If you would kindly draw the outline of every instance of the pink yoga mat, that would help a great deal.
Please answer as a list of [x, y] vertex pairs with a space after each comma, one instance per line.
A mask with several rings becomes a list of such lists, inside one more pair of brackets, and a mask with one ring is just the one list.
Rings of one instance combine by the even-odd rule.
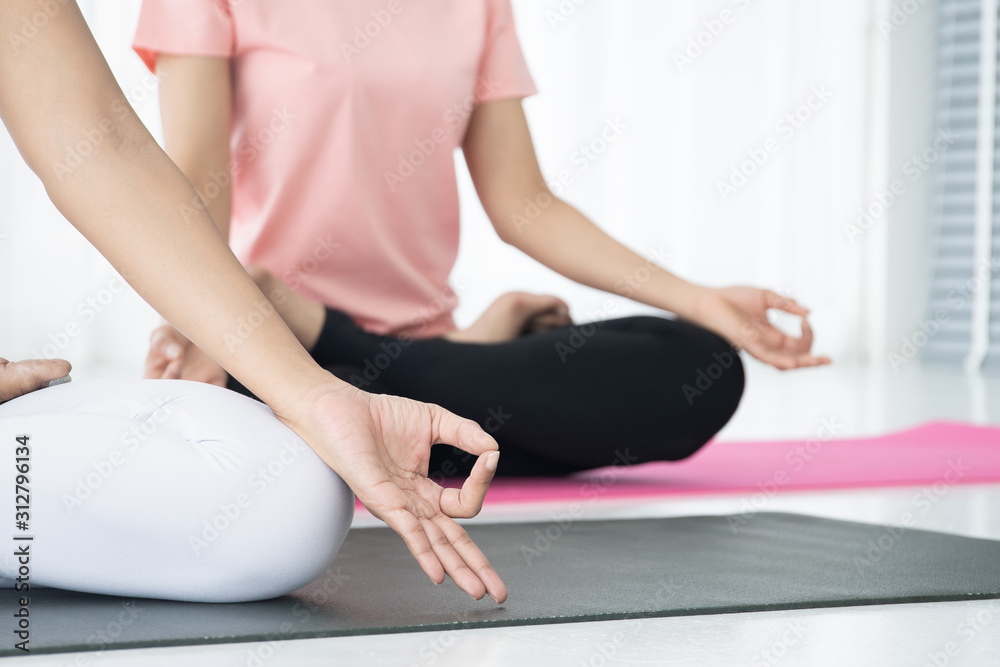
[[[761, 492], [770, 494], [788, 490], [825, 489], [1000, 482], [1000, 428], [945, 422], [934, 422], [907, 430], [876, 437], [836, 440], [822, 437], [830, 428], [811, 440], [739, 442], [711, 442], [686, 461], [625, 465], [627, 446], [622, 444], [620, 464], [564, 478], [499, 478], [492, 483], [485, 502], [489, 504], [642, 497], [672, 497], [705, 494]], [[462, 479], [448, 480], [447, 486], [460, 486]]]

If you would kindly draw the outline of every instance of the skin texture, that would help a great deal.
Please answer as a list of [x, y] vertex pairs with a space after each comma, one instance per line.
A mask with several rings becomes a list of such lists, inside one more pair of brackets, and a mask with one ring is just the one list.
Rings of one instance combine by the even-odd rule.
[[[137, 292], [182, 333], [270, 405], [277, 417], [292, 428], [347, 482], [370, 511], [400, 533], [419, 564], [436, 584], [449, 576], [476, 600], [487, 594], [501, 602], [508, 596], [504, 584], [453, 517], [469, 517], [478, 513], [498, 458], [497, 443], [474, 423], [434, 406], [387, 396], [373, 396], [349, 386], [318, 367], [236, 260], [206, 209], [192, 207], [196, 192], [135, 116], [105, 62], [74, 0], [3, 0], [0, 11], [0, 114], [21, 154], [41, 180], [58, 210], [107, 258]], [[426, 478], [430, 446], [439, 442], [453, 444], [479, 457], [474, 471], [461, 490], [445, 490]], [[68, 361], [0, 362], [0, 399], [8, 400], [68, 373]]]
[[[481, 202], [500, 238], [553, 270], [577, 282], [671, 312], [711, 330], [758, 359], [782, 370], [830, 364], [829, 358], [811, 354], [813, 335], [807, 319], [808, 310], [791, 299], [754, 287], [709, 288], [695, 285], [653, 264], [607, 235], [577, 210], [551, 193], [542, 175], [520, 100], [500, 100], [476, 107], [463, 142], [463, 152]], [[209, 183], [209, 174], [224, 168], [229, 159], [229, 122], [231, 111], [231, 65], [229, 59], [163, 55], [158, 60], [165, 134], [170, 154], [195, 185]], [[500, 342], [525, 333], [572, 323], [566, 305], [555, 296], [510, 293], [497, 300], [472, 327], [445, 335], [454, 341], [478, 343]], [[146, 376], [191, 379], [225, 383], [221, 369], [168, 325], [153, 332]], [[298, 297], [276, 306], [301, 342], [309, 349], [315, 341], [323, 321], [323, 306]], [[775, 308], [801, 317], [801, 337], [787, 336], [768, 322], [767, 311]], [[524, 200], [552, 202], [528, 225], [517, 225], [516, 215], [523, 215]], [[229, 229], [229, 203], [209, 202], [219, 229]], [[272, 299], [273, 276], [250, 268], [263, 292]]]

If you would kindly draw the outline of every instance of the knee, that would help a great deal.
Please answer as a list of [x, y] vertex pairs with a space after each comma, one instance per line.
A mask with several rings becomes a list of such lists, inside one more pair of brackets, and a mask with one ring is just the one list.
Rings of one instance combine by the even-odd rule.
[[744, 367], [738, 351], [723, 338], [703, 328], [684, 321], [664, 321], [658, 325], [659, 355], [648, 367], [655, 377], [658, 391], [649, 397], [657, 403], [642, 431], [647, 438], [634, 440], [637, 444], [644, 443], [645, 460], [682, 460], [694, 454], [722, 429], [736, 412], [745, 388]]
[[745, 388], [745, 371], [739, 352], [723, 339], [710, 332], [702, 331], [692, 357], [693, 365], [681, 387], [682, 407], [689, 416], [684, 443], [674, 451], [674, 460], [684, 459], [694, 454], [722, 429], [736, 412]]
[[[305, 586], [331, 572], [330, 568], [350, 528], [354, 507], [354, 497], [348, 486], [320, 460], [307, 455], [302, 461], [296, 461], [268, 483], [267, 478], [253, 477], [256, 490], [248, 490], [245, 484], [233, 486], [222, 502], [205, 503], [207, 519], [199, 527], [197, 537], [202, 548], [193, 567], [201, 568], [198, 576], [188, 574], [190, 579], [202, 578], [199, 589], [213, 602], [241, 602], [268, 599], [285, 595]], [[287, 545], [300, 545], [292, 550]]]
[[[239, 546], [243, 556], [225, 558], [225, 567], [218, 570], [212, 584], [217, 587], [214, 601], [241, 602], [276, 598], [312, 584], [331, 594], [340, 586], [342, 577], [333, 565], [351, 525], [355, 498], [347, 486], [339, 480], [319, 493], [300, 494], [301, 504], [272, 497], [265, 501], [277, 504], [276, 512], [261, 512], [272, 515], [265, 521], [254, 519], [247, 526], [253, 529], [240, 536], [234, 536], [233, 545]], [[288, 549], [289, 544], [303, 545], [301, 549]], [[267, 534], [266, 543], [260, 538]], [[287, 488], [284, 495], [290, 495]]]
[[745, 371], [739, 351], [724, 339], [710, 332], [705, 331], [702, 346], [702, 365], [696, 373], [696, 381], [707, 382], [712, 395], [718, 418], [722, 420], [718, 428], [722, 427], [736, 411], [745, 389]]
[[722, 337], [702, 327], [686, 321], [660, 319], [647, 325], [656, 332], [662, 344], [663, 353], [658, 359], [656, 371], [667, 384], [664, 389], [671, 401], [679, 394], [685, 412], [689, 414], [712, 413], [698, 418], [717, 424], [717, 432], [735, 412], [745, 389], [745, 370], [738, 350]]

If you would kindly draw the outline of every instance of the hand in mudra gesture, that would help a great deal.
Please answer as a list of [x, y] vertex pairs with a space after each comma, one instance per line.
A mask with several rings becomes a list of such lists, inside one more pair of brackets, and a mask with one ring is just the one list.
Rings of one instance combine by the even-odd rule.
[[[708, 289], [698, 300], [695, 306], [695, 322], [723, 336], [735, 346], [745, 350], [757, 359], [783, 370], [831, 364], [829, 357], [812, 355], [813, 333], [807, 318], [809, 311], [793, 299], [781, 296], [769, 290], [738, 286], [719, 289]], [[801, 337], [788, 336], [772, 325], [766, 317], [769, 309], [781, 310], [801, 317]]]
[[[449, 575], [460, 588], [478, 600], [487, 594], [499, 604], [507, 599], [506, 587], [480, 550], [454, 518], [470, 518], [479, 513], [500, 454], [496, 442], [473, 421], [459, 417], [437, 406], [393, 396], [369, 394], [342, 383], [317, 392], [310, 402], [308, 423], [297, 424], [285, 419], [349, 485], [369, 511], [399, 533], [425, 573], [438, 585]], [[479, 457], [462, 489], [445, 489], [427, 477], [431, 445], [437, 443], [447, 443]]]

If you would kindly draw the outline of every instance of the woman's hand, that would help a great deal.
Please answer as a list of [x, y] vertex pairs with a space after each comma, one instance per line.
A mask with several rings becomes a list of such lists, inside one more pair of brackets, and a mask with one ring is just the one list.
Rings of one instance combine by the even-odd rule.
[[[479, 513], [499, 458], [498, 444], [472, 420], [460, 418], [440, 407], [391, 396], [369, 394], [337, 381], [317, 389], [306, 399], [296, 418], [277, 415], [311, 445], [324, 461], [344, 479], [368, 510], [400, 534], [425, 573], [437, 584], [443, 583], [446, 574], [477, 601], [487, 594], [499, 604], [507, 599], [506, 587], [481, 551], [453, 518], [470, 518]], [[445, 442], [480, 457], [461, 490], [443, 488], [427, 477], [431, 445]]]
[[42, 388], [52, 381], [66, 377], [71, 372], [71, 366], [68, 361], [59, 359], [31, 360], [12, 362], [0, 357], [0, 403], [13, 399], [25, 394]]
[[[827, 357], [814, 356], [811, 352], [813, 333], [807, 319], [809, 311], [790, 298], [781, 296], [771, 291], [748, 287], [731, 287], [720, 289], [707, 289], [697, 300], [693, 308], [695, 322], [721, 335], [736, 347], [744, 349], [755, 358], [783, 370], [829, 364], [831, 360]], [[770, 308], [801, 316], [801, 338], [785, 335], [768, 321], [767, 312]]]
[[181, 379], [202, 382], [222, 387], [227, 386], [228, 374], [224, 368], [169, 324], [163, 324], [151, 334], [150, 347], [147, 356], [144, 375], [145, 379]]
[[568, 305], [558, 297], [518, 292], [511, 292], [498, 297], [484, 312], [475, 323], [466, 329], [449, 332], [444, 337], [454, 342], [486, 344], [505, 342], [526, 334], [539, 333], [550, 329], [573, 325]]

